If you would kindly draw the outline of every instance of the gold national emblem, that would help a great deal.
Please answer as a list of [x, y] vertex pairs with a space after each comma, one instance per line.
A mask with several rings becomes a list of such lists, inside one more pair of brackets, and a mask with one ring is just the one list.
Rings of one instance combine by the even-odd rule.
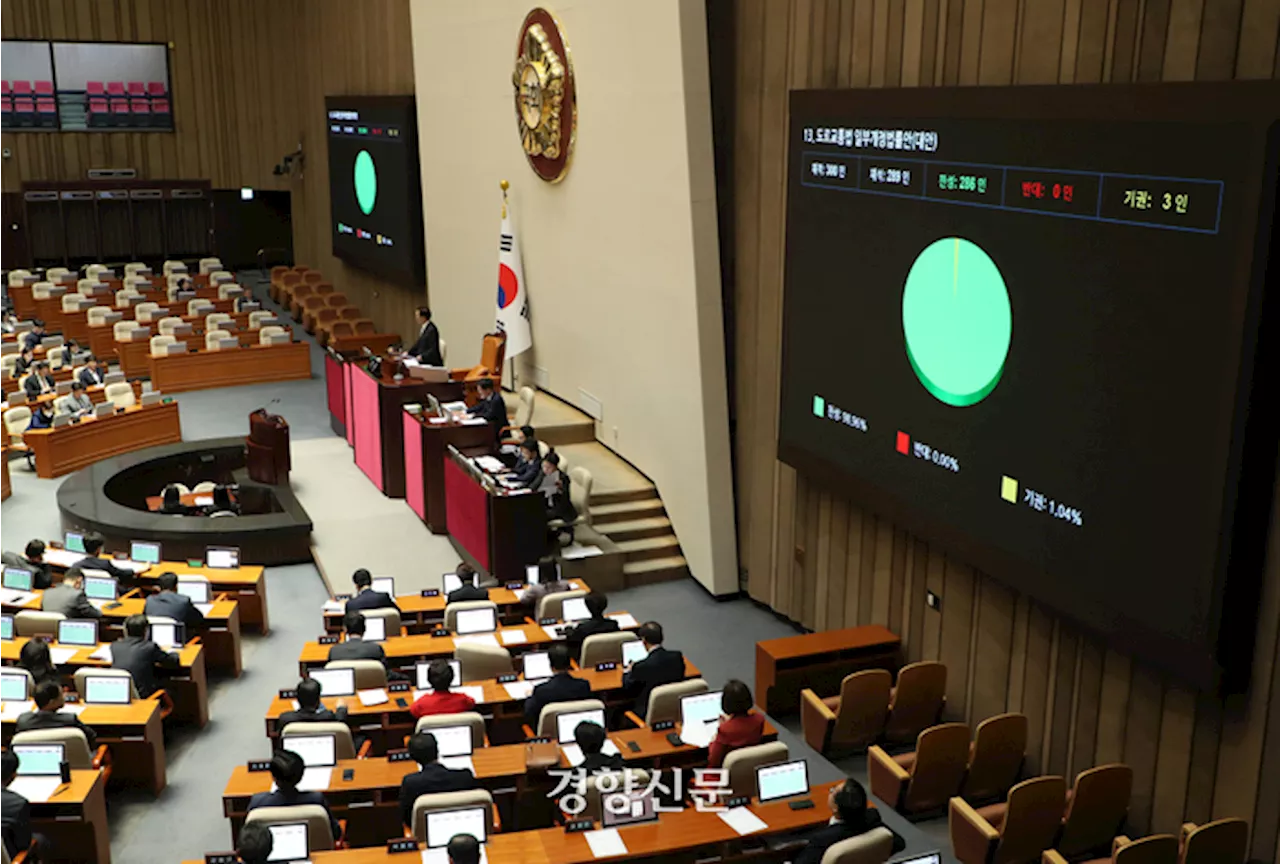
[[514, 89], [516, 115], [522, 146], [532, 168], [544, 180], [554, 183], [562, 179], [568, 168], [576, 129], [576, 104], [573, 73], [567, 44], [554, 17], [546, 10], [539, 7], [529, 12], [521, 29], [512, 81]]

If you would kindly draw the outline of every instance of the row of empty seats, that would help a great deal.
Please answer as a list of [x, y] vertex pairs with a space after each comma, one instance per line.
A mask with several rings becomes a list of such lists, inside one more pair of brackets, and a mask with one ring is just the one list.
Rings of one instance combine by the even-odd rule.
[[273, 300], [288, 310], [294, 319], [303, 325], [306, 332], [316, 336], [321, 345], [327, 345], [330, 341], [357, 336], [371, 336], [379, 334], [372, 319], [361, 318], [361, 312], [318, 271], [298, 264], [292, 268], [280, 266], [272, 268], [270, 294]]
[[[84, 92], [89, 96], [124, 97], [136, 98], [141, 97], [164, 97], [168, 95], [165, 83], [156, 81], [149, 82], [135, 81], [126, 82], [120, 81], [107, 82], [99, 81], [88, 81]], [[41, 95], [54, 96], [54, 82], [47, 80], [13, 80], [5, 79], [0, 81], [0, 95], [10, 96]], [[65, 90], [59, 92], [82, 92]]]

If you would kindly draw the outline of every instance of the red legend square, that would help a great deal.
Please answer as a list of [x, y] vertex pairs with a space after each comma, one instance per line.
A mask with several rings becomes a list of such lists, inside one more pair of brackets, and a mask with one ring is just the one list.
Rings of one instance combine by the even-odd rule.
[[896, 448], [898, 452], [904, 455], [908, 454], [910, 446], [910, 438], [908, 434], [898, 430], [896, 441]]

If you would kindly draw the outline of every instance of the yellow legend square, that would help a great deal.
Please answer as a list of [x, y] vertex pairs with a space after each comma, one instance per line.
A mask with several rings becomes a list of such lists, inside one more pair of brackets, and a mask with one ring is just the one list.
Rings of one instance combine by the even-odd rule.
[[1002, 476], [1001, 493], [1001, 497], [1005, 500], [1011, 503], [1017, 503], [1018, 497], [1018, 482], [1013, 478], [1005, 475]]

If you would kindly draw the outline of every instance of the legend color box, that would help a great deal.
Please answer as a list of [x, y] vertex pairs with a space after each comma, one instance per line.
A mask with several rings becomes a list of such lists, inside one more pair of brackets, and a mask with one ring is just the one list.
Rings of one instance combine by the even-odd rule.
[[902, 431], [897, 431], [896, 448], [898, 452], [904, 455], [908, 455], [910, 448], [910, 436], [906, 433]]
[[1003, 475], [1001, 485], [1001, 497], [1009, 503], [1017, 503], [1018, 499], [1018, 484], [1015, 478]]
[[825, 417], [825, 400], [822, 396], [816, 395], [813, 398], [813, 412], [816, 417]]

